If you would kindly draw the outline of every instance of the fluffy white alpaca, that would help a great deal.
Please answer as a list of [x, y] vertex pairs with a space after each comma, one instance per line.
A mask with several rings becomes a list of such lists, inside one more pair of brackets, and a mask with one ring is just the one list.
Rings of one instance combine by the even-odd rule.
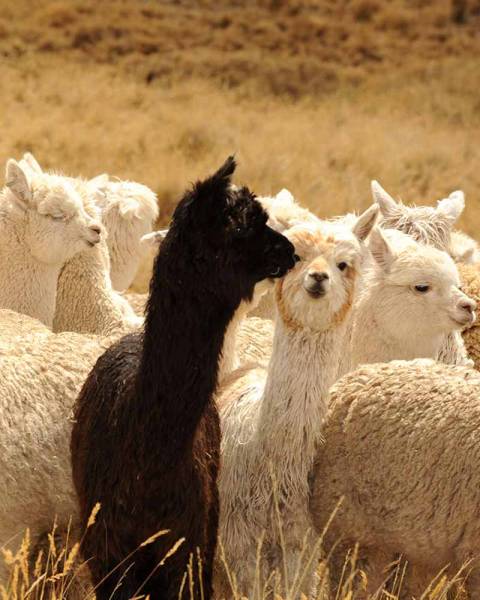
[[[380, 209], [381, 217], [381, 227], [397, 229], [412, 236], [416, 241], [426, 244], [432, 245], [441, 250], [445, 250], [457, 261], [461, 255], [468, 262], [469, 251], [465, 249], [465, 241], [460, 245], [458, 240], [463, 237], [469, 238], [458, 232], [453, 231], [453, 226], [463, 211], [465, 203], [463, 192], [459, 191], [452, 192], [449, 197], [438, 201], [437, 207], [423, 206], [407, 206], [400, 202], [396, 202], [376, 181], [372, 181], [372, 194]], [[457, 331], [447, 336], [439, 357], [445, 363], [469, 366], [473, 364], [468, 357], [466, 346], [474, 357], [480, 354], [480, 349], [477, 350], [478, 345], [476, 328], [467, 327], [462, 334]], [[457, 262], [464, 291], [477, 301], [479, 300], [480, 276], [472, 278], [472, 272], [465, 272], [466, 267], [464, 262]], [[472, 239], [470, 246], [475, 243]]]
[[399, 231], [375, 228], [370, 236], [368, 245], [374, 259], [365, 273], [363, 286], [356, 303], [352, 336], [352, 368], [364, 363], [381, 362], [397, 359], [438, 358], [442, 350], [447, 335], [471, 325], [475, 319], [475, 301], [466, 296], [459, 288], [460, 282], [458, 272], [452, 259], [448, 254], [433, 247], [415, 242], [411, 237]]
[[468, 559], [475, 559], [466, 572], [475, 567], [467, 585], [471, 600], [480, 599], [480, 520], [479, 440], [480, 422], [480, 374], [467, 368], [443, 365], [426, 359], [365, 365], [338, 381], [331, 391], [331, 403], [324, 429], [325, 443], [319, 448], [314, 473], [311, 507], [317, 531], [322, 530], [335, 507], [342, 500], [339, 511], [330, 526], [324, 541], [326, 552], [335, 551], [330, 566], [333, 582], [338, 585], [347, 549], [360, 542], [360, 555], [368, 571], [368, 593], [375, 593], [388, 576], [388, 567], [400, 554], [408, 561], [409, 569], [402, 588], [404, 598], [423, 597], [428, 584], [446, 567], [452, 577]]
[[0, 307], [11, 309], [38, 319], [48, 326], [52, 326], [55, 308], [58, 276], [63, 265], [78, 253], [99, 243], [103, 229], [100, 222], [86, 213], [80, 195], [69, 182], [55, 175], [32, 173], [11, 158], [6, 165], [6, 187], [0, 192], [0, 278], [2, 282], [0, 293]]
[[[159, 212], [156, 194], [146, 186], [135, 182], [116, 179], [112, 181], [106, 173], [86, 181], [86, 190], [94, 199], [96, 204], [100, 209], [102, 222], [108, 231], [107, 243], [110, 259], [110, 275], [113, 288], [120, 291], [128, 288], [133, 280], [144, 252], [142, 237], [146, 239], [146, 235], [152, 231], [152, 226], [158, 217]], [[42, 173], [42, 169], [32, 153], [27, 152], [23, 156], [23, 161], [33, 172]]]
[[135, 182], [127, 181], [113, 181], [101, 176], [89, 181], [89, 187], [94, 190], [96, 201], [101, 210], [102, 221], [108, 232], [107, 242], [110, 259], [110, 274], [112, 285], [115, 290], [122, 291], [127, 289], [133, 281], [144, 253], [143, 245], [141, 241], [142, 237], [151, 232], [153, 225], [158, 217], [159, 212], [156, 194], [146, 186]]
[[[78, 253], [63, 266], [58, 279], [57, 298], [53, 323], [53, 330], [57, 332], [70, 331], [108, 335], [140, 326], [143, 320], [136, 315], [126, 300], [112, 288], [110, 277], [110, 261], [106, 241], [102, 239], [96, 246]], [[90, 185], [82, 179], [55, 175], [60, 180], [72, 187], [81, 198], [85, 211], [90, 217], [98, 219], [99, 214]], [[43, 172], [33, 156], [27, 153], [20, 162], [24, 170], [29, 170], [29, 176], [33, 177], [53, 175]]]
[[[69, 520], [73, 516], [73, 526], [77, 526], [77, 503], [71, 475], [69, 444], [74, 401], [95, 361], [114, 340], [70, 333], [54, 334], [38, 322], [34, 334], [5, 337], [4, 320], [10, 327], [9, 311], [0, 311], [0, 324], [2, 328], [0, 339], [0, 370], [1, 374], [0, 417], [0, 548], [18, 549], [26, 528], [30, 528], [32, 548], [36, 545], [41, 537], [50, 531], [56, 517], [60, 533], [68, 528]], [[5, 583], [9, 573], [5, 562], [0, 560], [0, 583]]]
[[[366, 238], [373, 223], [371, 213], [366, 216], [359, 218], [352, 230], [339, 223], [320, 222], [316, 225], [292, 227], [286, 234], [293, 242], [302, 261], [274, 287], [277, 314], [272, 355], [268, 368], [249, 369], [234, 373], [222, 388], [218, 401], [221, 412], [222, 434], [222, 466], [219, 481], [221, 507], [219, 539], [224, 548], [229, 571], [235, 575], [238, 593], [255, 599], [272, 571], [276, 569], [283, 579], [277, 591], [293, 598], [312, 586], [316, 555], [313, 551], [308, 510], [308, 476], [319, 439], [317, 426], [326, 410], [329, 387], [337, 377], [362, 256], [360, 240]], [[218, 551], [216, 596], [231, 597], [232, 593]], [[259, 579], [256, 580], [257, 545], [263, 535]], [[279, 510], [281, 529], [274, 510], [277, 505]], [[281, 527], [286, 540], [283, 548]]]
[[396, 202], [380, 185], [376, 180], [371, 182], [372, 194], [380, 209], [380, 225], [386, 229], [397, 229], [412, 236], [417, 242], [433, 245], [439, 249], [450, 252], [452, 241], [451, 236], [454, 225], [464, 210], [465, 202], [463, 191], [452, 192], [449, 197], [438, 201], [436, 207], [426, 206], [405, 205], [401, 202]]

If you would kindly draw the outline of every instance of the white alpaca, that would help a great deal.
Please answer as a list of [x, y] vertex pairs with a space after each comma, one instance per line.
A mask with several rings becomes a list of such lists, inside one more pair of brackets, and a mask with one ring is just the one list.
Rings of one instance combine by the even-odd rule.
[[322, 530], [335, 507], [342, 499], [339, 510], [328, 530], [324, 543], [326, 552], [335, 551], [330, 566], [334, 587], [338, 586], [347, 549], [360, 542], [360, 555], [368, 572], [368, 593], [374, 593], [388, 577], [392, 562], [400, 555], [408, 561], [409, 569], [402, 589], [404, 598], [424, 596], [427, 586], [445, 567], [451, 577], [471, 558], [475, 561], [466, 568], [467, 574], [474, 567], [467, 586], [472, 600], [480, 599], [480, 521], [479, 439], [480, 423], [480, 376], [478, 372], [462, 367], [447, 366], [427, 360], [365, 365], [338, 381], [331, 391], [331, 404], [324, 429], [325, 442], [319, 449], [315, 466], [311, 507], [317, 531]]
[[478, 243], [464, 232], [453, 230], [453, 226], [463, 211], [465, 203], [463, 191], [452, 192], [449, 197], [438, 201], [436, 207], [424, 206], [408, 206], [394, 200], [376, 181], [372, 181], [372, 192], [376, 201], [379, 205], [382, 216], [382, 227], [402, 230], [421, 242], [432, 244], [441, 249], [448, 251], [456, 262], [466, 264], [476, 264], [480, 262], [480, 249]]
[[129, 181], [112, 181], [104, 177], [100, 177], [89, 181], [89, 187], [94, 190], [97, 205], [101, 208], [102, 221], [108, 232], [107, 242], [111, 263], [110, 275], [113, 288], [119, 291], [126, 290], [131, 284], [135, 276], [144, 253], [143, 245], [141, 241], [142, 237], [151, 232], [159, 213], [157, 198], [154, 192], [144, 185]]
[[[463, 192], [459, 191], [452, 192], [449, 197], [438, 201], [437, 207], [421, 206], [407, 206], [400, 202], [396, 202], [376, 181], [372, 181], [372, 192], [374, 199], [379, 206], [382, 217], [380, 223], [383, 228], [397, 229], [412, 236], [417, 241], [447, 251], [453, 258], [458, 260], [461, 255], [466, 262], [470, 252], [460, 245], [458, 240], [465, 234], [453, 231], [453, 226], [463, 211], [465, 203]], [[458, 331], [447, 336], [438, 358], [448, 364], [454, 364], [472, 366], [474, 362], [469, 359], [466, 348], [473, 349], [473, 355], [477, 355], [476, 346], [476, 336], [468, 326], [462, 334]], [[463, 262], [458, 262], [461, 279], [466, 291], [474, 300], [479, 300], [480, 278], [475, 278], [472, 282], [471, 273], [464, 273], [465, 266]], [[465, 287], [465, 279], [469, 281]]]
[[365, 272], [364, 283], [356, 303], [352, 336], [352, 369], [362, 363], [383, 362], [396, 359], [439, 358], [448, 335], [474, 323], [476, 303], [459, 289], [460, 283], [458, 272], [452, 259], [447, 253], [430, 246], [416, 243], [410, 236], [395, 230], [382, 230], [375, 227], [369, 239], [369, 248], [375, 260]]
[[[152, 230], [152, 226], [158, 217], [159, 212], [156, 194], [146, 186], [132, 181], [111, 180], [106, 173], [84, 182], [88, 196], [92, 196], [101, 213], [101, 219], [108, 232], [107, 243], [110, 259], [110, 275], [113, 288], [120, 291], [128, 288], [132, 282], [144, 253], [142, 242]], [[33, 172], [42, 173], [42, 169], [33, 154], [26, 152], [22, 160]]]
[[[84, 381], [96, 360], [114, 340], [70, 333], [54, 334], [38, 323], [34, 335], [0, 336], [0, 371], [1, 375], [0, 416], [0, 548], [18, 549], [26, 528], [30, 528], [32, 547], [36, 545], [41, 537], [51, 530], [56, 517], [60, 533], [67, 529], [71, 517], [77, 526], [77, 502], [71, 475], [69, 447], [74, 403]], [[6, 583], [8, 572], [5, 562], [0, 560], [0, 583]], [[0, 324], [11, 325], [9, 311], [0, 311]]]
[[374, 199], [379, 206], [381, 215], [380, 224], [384, 229], [397, 229], [412, 236], [418, 242], [432, 245], [447, 252], [451, 251], [452, 240], [451, 236], [454, 225], [464, 210], [465, 202], [463, 191], [452, 192], [449, 197], [438, 201], [436, 207], [424, 206], [406, 205], [401, 202], [396, 202], [380, 185], [377, 181], [372, 181], [371, 186]]
[[[143, 320], [136, 315], [126, 300], [112, 288], [110, 277], [110, 262], [108, 250], [105, 240], [101, 240], [94, 248], [90, 248], [78, 253], [63, 266], [58, 279], [57, 294], [53, 330], [57, 332], [70, 331], [108, 335], [140, 326]], [[86, 212], [92, 218], [98, 218], [99, 214], [89, 182], [80, 179], [56, 175], [58, 179], [71, 186], [80, 197]], [[33, 157], [27, 153], [20, 162], [25, 170], [29, 169], [29, 177], [54, 176], [43, 171]]]
[[[222, 466], [219, 481], [221, 507], [219, 539], [224, 548], [229, 571], [235, 575], [239, 593], [255, 599], [274, 568], [284, 579], [279, 589], [289, 597], [310, 589], [315, 566], [308, 511], [308, 475], [320, 437], [316, 425], [322, 420], [327, 406], [328, 388], [336, 380], [362, 255], [359, 239], [364, 239], [374, 222], [368, 210], [365, 217], [360, 217], [352, 230], [338, 223], [320, 223], [316, 225], [292, 227], [286, 234], [294, 243], [301, 261], [275, 288], [277, 314], [272, 355], [267, 371], [261, 368], [240, 371], [227, 380], [218, 399], [221, 412], [222, 434]], [[217, 596], [228, 597], [233, 595], [223, 571], [220, 550], [217, 559]], [[257, 545], [264, 534], [260, 556], [260, 580], [255, 585]], [[282, 548], [282, 534], [274, 511], [277, 504], [286, 545]]]
[[6, 186], [0, 194], [0, 278], [2, 282], [0, 293], [0, 307], [11, 309], [38, 319], [48, 326], [52, 326], [55, 308], [58, 276], [63, 265], [78, 253], [99, 243], [103, 229], [100, 222], [86, 213], [80, 197], [72, 185], [60, 177], [49, 174], [33, 174], [11, 158], [6, 166]]

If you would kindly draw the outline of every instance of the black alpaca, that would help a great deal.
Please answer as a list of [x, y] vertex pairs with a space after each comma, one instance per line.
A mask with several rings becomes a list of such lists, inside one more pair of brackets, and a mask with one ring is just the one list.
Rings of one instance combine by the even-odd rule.
[[[129, 334], [115, 344], [100, 357], [85, 383], [78, 399], [71, 446], [73, 473], [84, 527], [96, 501], [102, 504], [96, 523], [87, 530], [82, 547], [90, 569], [98, 600], [126, 599], [138, 594], [149, 594], [152, 600], [177, 599], [190, 559], [195, 598], [201, 598], [200, 585], [206, 600], [212, 595], [212, 566], [216, 545], [219, 506], [216, 481], [219, 464], [220, 429], [217, 411], [212, 397], [216, 387], [218, 364], [226, 329], [241, 300], [251, 298], [255, 284], [265, 278], [281, 276], [294, 265], [294, 248], [288, 240], [267, 226], [267, 215], [247, 188], [235, 189], [229, 183], [236, 164], [230, 157], [213, 176], [195, 185], [178, 204], [168, 233], [155, 261], [143, 334]], [[143, 541], [164, 528], [170, 532], [136, 550]], [[159, 565], [167, 553], [181, 537], [185, 539], [176, 552]], [[181, 598], [190, 598], [188, 577]]]

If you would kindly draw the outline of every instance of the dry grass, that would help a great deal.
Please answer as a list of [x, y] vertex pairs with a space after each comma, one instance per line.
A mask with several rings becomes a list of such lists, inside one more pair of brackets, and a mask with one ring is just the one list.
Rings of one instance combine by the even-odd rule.
[[[69, 598], [81, 598], [85, 600], [95, 600], [95, 591], [89, 583], [87, 562], [83, 561], [79, 551], [81, 542], [69, 540], [75, 537], [69, 532], [61, 533], [54, 527], [41, 548], [32, 545], [28, 530], [16, 553], [3, 550], [3, 558], [11, 573], [9, 581], [0, 585], [0, 600], [65, 600]], [[304, 573], [297, 573], [287, 595], [281, 596], [278, 591], [287, 579], [284, 573], [272, 573], [265, 581], [257, 574], [254, 597], [247, 599], [238, 593], [234, 574], [227, 572], [232, 590], [229, 600], [264, 600], [269, 597], [278, 600], [293, 600], [299, 597], [298, 588]], [[368, 580], [368, 573], [360, 560], [358, 548], [353, 548], [345, 557], [340, 588], [335, 596], [335, 600], [353, 600], [364, 597]], [[459, 571], [449, 578], [442, 571], [432, 580], [417, 600], [446, 600], [450, 598], [465, 600], [464, 583], [470, 566], [467, 562]], [[400, 557], [389, 569], [385, 576], [385, 585], [368, 597], [372, 600], [398, 600], [404, 597], [402, 593], [409, 566]], [[328, 565], [330, 557], [326, 557], [317, 566], [317, 594], [308, 600], [333, 600], [330, 588]], [[133, 564], [137, 550], [150, 544], [168, 531], [162, 530], [144, 541], [117, 566], [118, 573], [127, 572]], [[191, 564], [181, 586], [190, 590], [190, 597], [194, 598], [193, 589], [202, 583], [194, 580]], [[183, 538], [178, 540], [159, 562], [155, 570], [162, 567], [184, 542]], [[100, 505], [96, 506], [87, 526], [93, 525]], [[133, 600], [145, 598], [140, 587]], [[220, 545], [219, 556], [222, 561], [222, 549]]]

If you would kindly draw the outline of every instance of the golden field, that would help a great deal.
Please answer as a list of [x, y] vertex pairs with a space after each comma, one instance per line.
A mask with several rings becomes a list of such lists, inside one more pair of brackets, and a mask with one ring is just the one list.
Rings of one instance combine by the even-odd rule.
[[168, 2], [67, 0], [54, 2], [19, 1], [11, 4], [4, 1], [0, 19], [0, 63], [2, 68], [0, 157], [16, 156], [31, 149], [44, 166], [90, 177], [103, 171], [144, 182], [158, 193], [164, 223], [185, 185], [215, 168], [229, 153], [236, 152], [240, 165], [238, 178], [263, 195], [287, 186], [299, 200], [325, 216], [365, 207], [370, 202], [369, 181], [375, 177], [393, 194], [407, 201], [432, 202], [460, 187], [466, 191], [467, 205], [463, 226], [474, 236], [478, 227], [480, 174], [477, 146], [480, 139], [480, 3], [471, 1], [464, 6], [465, 23], [458, 25], [458, 7], [448, 0], [418, 0], [254, 1], [244, 6], [239, 2]]
[[[44, 167], [89, 177], [104, 172], [148, 184], [158, 195], [163, 225], [186, 184], [214, 170], [232, 152], [239, 160], [238, 180], [262, 195], [287, 187], [298, 200], [324, 217], [364, 208], [370, 203], [369, 181], [377, 178], [389, 192], [407, 202], [432, 203], [459, 188], [466, 192], [467, 206], [460, 225], [476, 238], [480, 225], [480, 0], [251, 0], [177, 0], [62, 0], [58, 1], [0, 0], [0, 124], [0, 160], [31, 150]], [[61, 598], [74, 573], [75, 557], [68, 548], [59, 555], [51, 542], [47, 577], [39, 563], [36, 581], [30, 581], [26, 568], [26, 547], [18, 557], [6, 557], [17, 564], [17, 580], [0, 592], [2, 599]], [[423, 598], [446, 598], [446, 582], [440, 577]], [[146, 278], [144, 272], [134, 289], [144, 291]]]

